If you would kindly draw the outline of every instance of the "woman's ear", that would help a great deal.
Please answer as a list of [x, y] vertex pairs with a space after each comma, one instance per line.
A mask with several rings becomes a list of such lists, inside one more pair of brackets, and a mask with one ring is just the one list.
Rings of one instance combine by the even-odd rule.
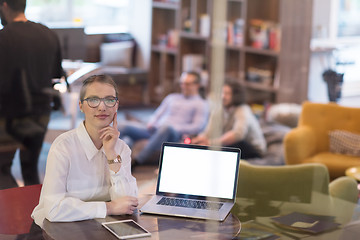
[[82, 109], [83, 103], [82, 105], [81, 101], [79, 101], [79, 107], [81, 112], [83, 112], [83, 107]]

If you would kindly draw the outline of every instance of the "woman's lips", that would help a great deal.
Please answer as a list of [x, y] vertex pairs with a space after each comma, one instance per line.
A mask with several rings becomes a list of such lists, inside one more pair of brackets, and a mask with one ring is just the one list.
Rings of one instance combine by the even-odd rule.
[[96, 118], [101, 119], [105, 119], [110, 116], [108, 115], [95, 115]]

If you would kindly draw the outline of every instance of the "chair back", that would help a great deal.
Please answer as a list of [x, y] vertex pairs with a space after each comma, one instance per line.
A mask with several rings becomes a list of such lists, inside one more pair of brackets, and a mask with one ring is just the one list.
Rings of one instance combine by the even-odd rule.
[[0, 190], [0, 234], [15, 235], [24, 234], [29, 233], [30, 228], [33, 221], [31, 214], [36, 205], [39, 203], [39, 200], [42, 184], [7, 189], [3, 190]]
[[329, 195], [329, 175], [327, 169], [324, 165], [313, 163], [297, 165], [275, 166], [266, 166], [252, 165], [242, 160], [241, 160], [240, 165], [238, 182], [237, 197], [253, 198], [254, 199], [264, 198], [270, 201], [271, 200], [293, 202], [299, 202], [310, 203], [313, 190], [324, 194]]

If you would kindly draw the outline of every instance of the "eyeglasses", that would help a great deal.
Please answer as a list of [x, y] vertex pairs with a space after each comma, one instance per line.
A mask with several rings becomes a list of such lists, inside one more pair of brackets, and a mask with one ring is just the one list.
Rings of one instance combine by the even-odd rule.
[[82, 102], [85, 101], [87, 101], [89, 107], [94, 108], [95, 108], [99, 106], [101, 101], [103, 101], [106, 106], [109, 107], [114, 107], [116, 105], [118, 98], [116, 97], [108, 97], [104, 98], [92, 97], [88, 97], [90, 98], [83, 99]]

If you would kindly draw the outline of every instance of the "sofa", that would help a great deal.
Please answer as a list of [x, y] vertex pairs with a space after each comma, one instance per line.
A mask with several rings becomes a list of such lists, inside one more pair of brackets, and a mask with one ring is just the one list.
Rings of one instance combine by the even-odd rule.
[[[321, 103], [313, 103], [308, 101], [303, 103], [298, 126], [287, 133], [284, 139], [284, 148], [285, 164], [317, 163], [321, 163], [327, 166], [331, 180], [344, 175], [347, 168], [356, 166], [360, 166], [360, 156], [351, 152], [360, 152], [360, 147], [356, 142], [360, 143], [360, 135], [355, 135], [360, 133], [360, 108], [345, 107], [332, 103], [325, 104]], [[332, 134], [337, 131], [341, 133], [343, 139], [336, 141]], [[350, 142], [345, 135], [353, 134], [355, 137]], [[337, 151], [341, 143], [343, 149]]]

